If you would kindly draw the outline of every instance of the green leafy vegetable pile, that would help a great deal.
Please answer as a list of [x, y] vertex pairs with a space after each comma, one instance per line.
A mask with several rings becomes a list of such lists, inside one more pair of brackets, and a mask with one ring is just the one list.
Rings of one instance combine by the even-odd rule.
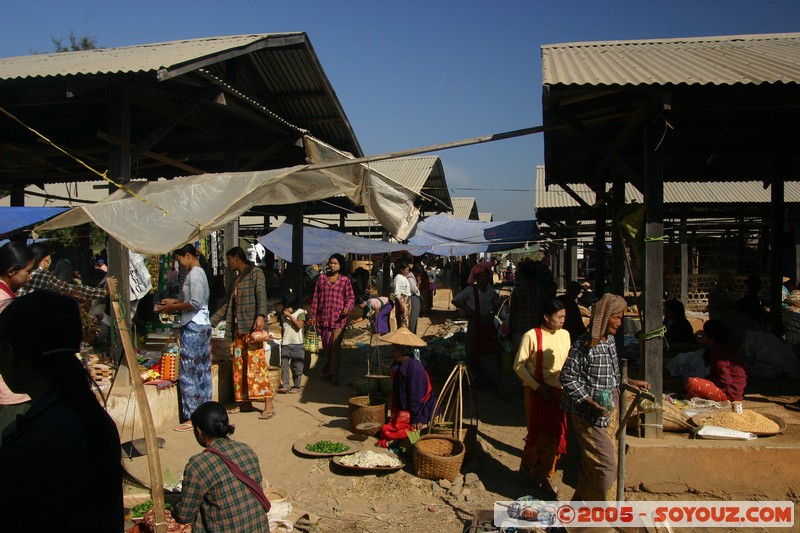
[[339, 442], [333, 442], [324, 440], [306, 445], [306, 449], [313, 452], [322, 453], [340, 453], [349, 450], [351, 447]]
[[[145, 502], [137, 505], [131, 508], [131, 518], [143, 518], [146, 513], [153, 507], [153, 503], [151, 499]], [[165, 509], [171, 509], [172, 507], [170, 503], [165, 503]]]

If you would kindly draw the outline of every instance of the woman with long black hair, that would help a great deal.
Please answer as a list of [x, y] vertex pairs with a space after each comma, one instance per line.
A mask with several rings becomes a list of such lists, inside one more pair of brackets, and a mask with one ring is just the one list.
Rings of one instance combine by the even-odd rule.
[[210, 351], [211, 325], [208, 308], [210, 291], [206, 275], [200, 264], [194, 245], [188, 244], [173, 253], [174, 257], [187, 272], [183, 287], [177, 299], [165, 299], [154, 307], [157, 312], [169, 312], [180, 311], [181, 332], [180, 337], [179, 381], [180, 403], [180, 424], [173, 429], [177, 431], [192, 431], [192, 426], [189, 421], [193, 411], [201, 404], [212, 399], [211, 359]]
[[561, 370], [569, 354], [571, 341], [569, 333], [563, 327], [566, 315], [564, 304], [558, 298], [544, 301], [542, 308], [542, 325], [528, 331], [523, 335], [513, 368], [523, 382], [527, 425], [527, 433], [521, 461], [520, 472], [550, 497], [555, 498], [559, 495], [553, 479], [559, 458], [566, 453], [567, 418], [560, 404], [563, 391], [559, 380]]
[[231, 414], [256, 411], [252, 401], [264, 401], [265, 405], [259, 417], [265, 420], [272, 418], [275, 414], [273, 399], [274, 394], [268, 376], [269, 366], [263, 342], [251, 342], [251, 333], [266, 330], [268, 310], [266, 279], [262, 270], [251, 262], [242, 248], [237, 246], [227, 251], [226, 256], [229, 269], [238, 274], [228, 291], [227, 302], [215, 312], [211, 319], [212, 324], [216, 325], [224, 318], [226, 322], [226, 339], [231, 342], [233, 385], [234, 399], [237, 405], [227, 412]]
[[348, 313], [355, 304], [355, 299], [351, 281], [346, 275], [345, 258], [340, 254], [334, 253], [329, 258], [325, 273], [318, 276], [308, 316], [308, 323], [316, 325], [323, 341], [323, 354], [327, 357], [327, 361], [322, 371], [322, 378], [331, 379], [333, 385], [339, 385], [339, 377], [338, 373], [341, 354], [341, 347], [344, 336]]
[[15, 299], [0, 315], [0, 369], [11, 391], [30, 395], [32, 407], [4, 432], [0, 454], [0, 500], [4, 509], [1, 530], [8, 532], [49, 531], [84, 531], [87, 527], [93, 531], [115, 533], [123, 530], [122, 469], [119, 436], [113, 421], [103, 409], [92, 392], [88, 375], [76, 354], [80, 348], [82, 328], [78, 304], [71, 298], [48, 291], [38, 291]]
[[[14, 242], [9, 242], [0, 248], [0, 313], [16, 298], [17, 292], [29, 282], [32, 272], [36, 268], [34, 254], [29, 248], [22, 244]], [[11, 391], [0, 375], [0, 433], [16, 419], [17, 415], [25, 413], [30, 406], [30, 398], [25, 394], [19, 394]]]

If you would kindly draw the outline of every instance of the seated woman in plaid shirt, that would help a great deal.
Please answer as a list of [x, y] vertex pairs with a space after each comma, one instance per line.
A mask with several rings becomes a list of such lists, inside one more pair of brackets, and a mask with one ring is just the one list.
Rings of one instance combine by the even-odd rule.
[[[269, 532], [268, 514], [244, 482], [237, 478], [221, 458], [211, 453], [200, 453], [190, 458], [185, 468], [182, 486], [182, 499], [171, 514], [178, 523], [191, 523], [193, 532], [241, 532], [256, 533]], [[220, 403], [211, 401], [200, 405], [191, 416], [195, 438], [202, 448], [214, 448], [225, 455], [259, 485], [263, 482], [258, 457], [249, 445], [228, 438], [234, 433], [234, 426], [230, 425], [226, 410]]]

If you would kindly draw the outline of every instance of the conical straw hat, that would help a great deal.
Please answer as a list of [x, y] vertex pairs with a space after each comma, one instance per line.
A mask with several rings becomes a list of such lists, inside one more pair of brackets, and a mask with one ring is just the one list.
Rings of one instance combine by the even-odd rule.
[[413, 347], [423, 347], [428, 344], [418, 336], [405, 327], [401, 327], [394, 331], [383, 335], [378, 338], [383, 341], [394, 344]]

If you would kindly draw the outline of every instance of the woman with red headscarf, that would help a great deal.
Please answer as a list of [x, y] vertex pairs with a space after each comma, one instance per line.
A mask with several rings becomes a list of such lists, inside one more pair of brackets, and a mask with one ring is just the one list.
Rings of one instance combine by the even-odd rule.
[[490, 282], [492, 274], [492, 262], [486, 261], [474, 266], [467, 281], [468, 285], [452, 299], [453, 305], [462, 310], [467, 321], [466, 354], [473, 368], [480, 366], [483, 371], [498, 389], [498, 393], [504, 400], [509, 398], [503, 387], [497, 355], [499, 348], [496, 329], [494, 323], [494, 318], [499, 306], [499, 296]]

